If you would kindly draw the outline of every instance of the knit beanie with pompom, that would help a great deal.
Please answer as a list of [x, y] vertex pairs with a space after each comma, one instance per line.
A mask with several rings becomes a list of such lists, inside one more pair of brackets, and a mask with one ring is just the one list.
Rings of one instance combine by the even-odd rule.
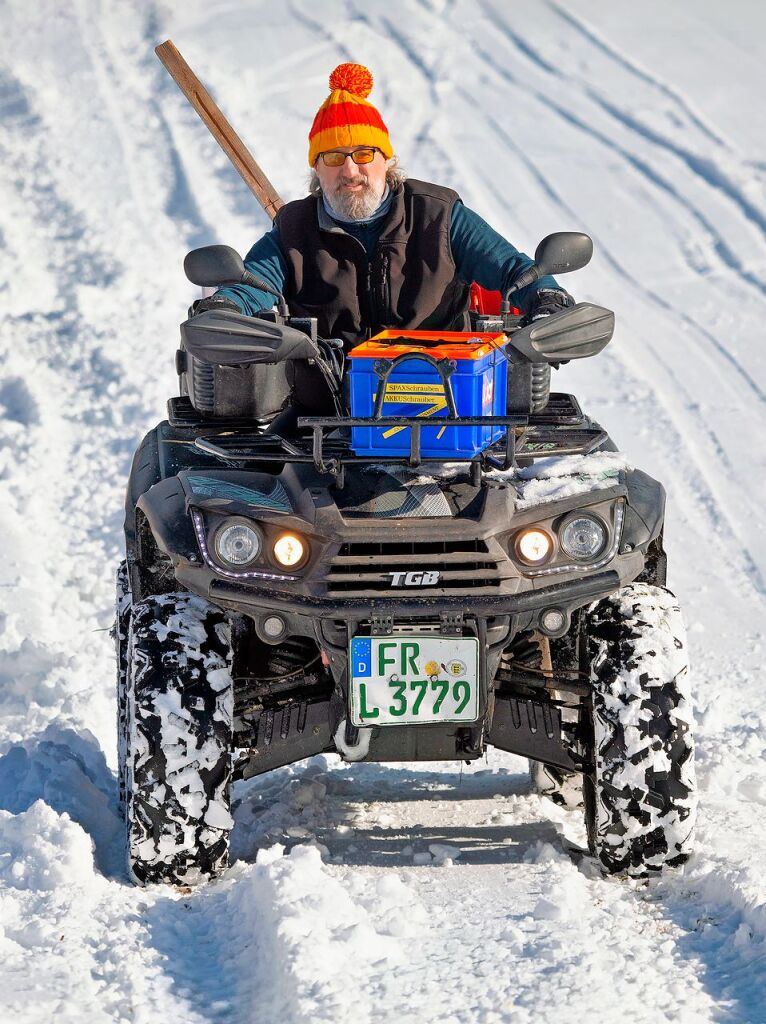
[[316, 114], [309, 135], [309, 164], [313, 167], [320, 153], [332, 149], [348, 147], [366, 146], [378, 148], [388, 160], [392, 157], [393, 151], [387, 128], [376, 108], [366, 100], [373, 87], [373, 76], [367, 68], [358, 64], [346, 63], [338, 66], [329, 77], [330, 94]]

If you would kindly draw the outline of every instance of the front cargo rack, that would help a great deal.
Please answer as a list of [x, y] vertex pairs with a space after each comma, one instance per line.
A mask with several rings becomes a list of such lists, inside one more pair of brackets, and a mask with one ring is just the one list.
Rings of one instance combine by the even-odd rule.
[[363, 427], [410, 428], [410, 455], [384, 455], [378, 454], [363, 456], [351, 455], [340, 460], [340, 464], [366, 462], [380, 464], [405, 464], [413, 468], [426, 464], [461, 463], [475, 463], [478, 468], [488, 467], [505, 470], [515, 467], [516, 431], [527, 427], [528, 417], [518, 415], [471, 417], [451, 415], [440, 419], [439, 424], [446, 423], [451, 427], [506, 427], [505, 438], [474, 454], [469, 455], [451, 452], [438, 457], [421, 455], [421, 441], [422, 429], [434, 426], [434, 421], [415, 416], [399, 417], [374, 415], [373, 417], [350, 417], [341, 419], [329, 417], [299, 417], [297, 427], [312, 430], [312, 455], [315, 467], [322, 472], [335, 472], [329, 462], [325, 462], [325, 432], [338, 429]]
[[[515, 469], [519, 458], [525, 464], [532, 460], [552, 456], [587, 454], [599, 449], [607, 439], [606, 433], [595, 424], [587, 423], [574, 396], [553, 393], [545, 410], [528, 415], [482, 416], [472, 417], [449, 415], [440, 419], [440, 423], [452, 426], [505, 427], [505, 435], [477, 453], [445, 453], [442, 457], [423, 456], [421, 450], [421, 430], [433, 425], [433, 420], [417, 417], [382, 417], [378, 408], [372, 417], [298, 417], [298, 434], [287, 439], [268, 429], [252, 432], [254, 424], [240, 421], [208, 423], [214, 433], [195, 437], [194, 446], [207, 454], [231, 463], [261, 462], [312, 464], [318, 472], [333, 474], [342, 487], [345, 466], [367, 464], [417, 467], [422, 465], [469, 464], [474, 481], [477, 485], [483, 471]], [[386, 428], [398, 427], [409, 428], [410, 453], [358, 455], [351, 448], [352, 427], [381, 427], [383, 421]], [[194, 420], [184, 398], [172, 400], [171, 417], [179, 426], [200, 427], [205, 421]]]
[[517, 432], [522, 435], [529, 418], [518, 414], [494, 417], [449, 417], [444, 419], [451, 426], [506, 427], [505, 437], [474, 455], [446, 453], [443, 457], [425, 457], [421, 455], [421, 430], [434, 424], [419, 417], [385, 417], [385, 427], [410, 427], [410, 454], [356, 456], [350, 446], [350, 430], [354, 427], [381, 427], [381, 418], [327, 417], [299, 417], [297, 426], [304, 434], [288, 440], [275, 433], [244, 434], [227, 431], [210, 437], [196, 437], [195, 446], [203, 452], [231, 462], [279, 462], [313, 464], [317, 471], [342, 477], [345, 465], [376, 464], [392, 464], [413, 467], [450, 463], [470, 463], [475, 474], [479, 476], [483, 469], [507, 470], [515, 467]]

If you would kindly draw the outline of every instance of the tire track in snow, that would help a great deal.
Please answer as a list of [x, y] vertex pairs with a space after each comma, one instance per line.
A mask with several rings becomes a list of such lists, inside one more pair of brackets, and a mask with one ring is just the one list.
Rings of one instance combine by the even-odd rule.
[[398, 28], [389, 17], [382, 16], [381, 23], [384, 30], [382, 34], [392, 41], [401, 52], [405, 64], [416, 69], [427, 86], [429, 97], [434, 109], [438, 109], [440, 105], [440, 100], [436, 86], [434, 70], [428, 66], [419, 52], [409, 41], [405, 33]]
[[[724, 273], [732, 270], [736, 272], [738, 281], [745, 281], [763, 295], [766, 284], [750, 272], [723, 240], [717, 229], [712, 228], [711, 222], [691, 202], [686, 200], [676, 188], [668, 194], [674, 199], [681, 198], [681, 206], [691, 212], [696, 211], [702, 219], [699, 224], [708, 232], [712, 231], [714, 244], [720, 256]], [[687, 322], [694, 324], [697, 331], [715, 348], [716, 352], [736, 370], [745, 384], [762, 402], [766, 402], [766, 394], [732, 352], [722, 345], [714, 335], [683, 310], [678, 312]], [[630, 153], [604, 134], [591, 131], [594, 136], [608, 148], [612, 148], [641, 174], [643, 169], [647, 170], [646, 177], [652, 183], [658, 185], [666, 191], [663, 179], [655, 174], [645, 160], [638, 158], [638, 164]], [[509, 30], [505, 33], [533, 63], [570, 82], [572, 76], [566, 76], [548, 62], [528, 43], [519, 44], [517, 35]], [[571, 122], [581, 130], [590, 131], [590, 126], [550, 100], [549, 106], [564, 120]], [[601, 100], [594, 91], [585, 86], [585, 94], [599, 104]], [[699, 276], [699, 269], [687, 260], [687, 264], [695, 275]], [[492, 7], [484, 1], [483, 7], [495, 16]], [[620, 118], [625, 127], [629, 127], [625, 120]], [[536, 92], [536, 98], [541, 100], [541, 94]], [[519, 81], [512, 78], [516, 85], [520, 85]]]
[[120, 79], [114, 68], [110, 54], [97, 35], [98, 20], [91, 11], [86, 10], [87, 0], [74, 0], [72, 7], [78, 29], [78, 36], [84, 43], [110, 125], [122, 154], [121, 166], [126, 173], [127, 186], [136, 215], [145, 231], [150, 232], [153, 226], [146, 216], [141, 187], [133, 173], [133, 168], [141, 165], [138, 148], [134, 145], [131, 133], [124, 130], [125, 116], [117, 97], [119, 91], [111, 83]]
[[[70, 721], [83, 711], [91, 697], [77, 688], [79, 662], [68, 650], [74, 637], [84, 657], [98, 657], [103, 643], [92, 631], [100, 624], [90, 604], [96, 572], [87, 564], [95, 549], [101, 555], [103, 521], [72, 498], [75, 488], [87, 507], [91, 498], [96, 509], [109, 507], [98, 481], [75, 481], [71, 466], [78, 461], [83, 421], [104, 411], [104, 394], [115, 368], [89, 330], [81, 328], [77, 292], [82, 287], [108, 288], [118, 270], [115, 258], [93, 238], [87, 247], [72, 248], [72, 240], [88, 234], [88, 227], [82, 212], [60, 193], [55, 175], [49, 172], [51, 142], [46, 124], [35, 114], [37, 96], [17, 87], [20, 122], [7, 126], [17, 130], [1, 141], [6, 217], [24, 223], [23, 249], [15, 256], [21, 269], [29, 259], [34, 263], [33, 281], [41, 275], [45, 285], [29, 288], [29, 312], [11, 312], [0, 327], [0, 346], [3, 352], [2, 395], [5, 418], [1, 423], [3, 459], [0, 487], [4, 539], [7, 547], [3, 573], [19, 572], [15, 579], [4, 581], [16, 592], [0, 622], [3, 652], [3, 741], [23, 735], [23, 730], [41, 729], [56, 711]], [[14, 191], [13, 180], [25, 183], [21, 197]], [[44, 313], [36, 305], [39, 293], [47, 308]], [[68, 579], [71, 585], [62, 593], [59, 580]]]
[[[661, 905], [643, 899], [643, 885], [580, 872], [558, 848], [562, 820], [574, 818], [529, 794], [529, 779], [514, 772], [523, 761], [493, 752], [494, 772], [476, 764], [459, 773], [453, 765], [403, 766], [353, 765], [322, 771], [320, 757], [303, 774], [299, 768], [283, 774], [281, 786], [270, 779], [252, 780], [237, 813], [237, 822], [249, 823], [251, 841], [257, 845], [299, 833], [327, 847], [324, 877], [340, 881], [367, 915], [364, 923], [379, 935], [397, 935], [400, 955], [392, 962], [379, 939], [348, 960], [354, 997], [350, 1005], [336, 1007], [338, 982], [313, 990], [310, 1014], [301, 1001], [295, 1021], [393, 1019], [408, 1024], [435, 1022], [553, 1021], [600, 1006], [599, 1018], [608, 1024], [623, 1020], [624, 1005], [630, 1005], [636, 1021], [653, 1024], [660, 1019], [692, 1020], [713, 1021], [717, 1004], [696, 979], [699, 962], [685, 951], [686, 930], [665, 917]], [[293, 964], [290, 989], [300, 992], [319, 980], [309, 966], [297, 964], [288, 947], [272, 951], [282, 964]], [[309, 801], [302, 792], [320, 783], [321, 796]], [[341, 932], [336, 928], [327, 936], [336, 951]]]
[[[431, 103], [421, 104], [423, 111], [418, 127], [412, 134], [413, 150], [422, 160], [429, 173], [432, 167], [436, 180], [446, 179], [459, 192], [461, 182], [458, 164], [452, 150], [444, 140], [445, 129], [449, 131], [454, 112], [449, 119], [442, 118], [438, 126], [435, 121], [446, 105], [439, 89], [445, 85], [452, 85], [451, 74], [444, 72], [444, 64], [451, 61], [447, 56], [450, 52], [445, 42], [450, 30], [450, 17], [456, 9], [455, 0], [447, 0], [438, 11], [439, 22], [437, 29], [430, 25], [427, 37], [428, 49], [436, 50], [436, 54], [430, 66], [421, 55], [416, 44], [409, 41], [405, 32], [399, 29], [389, 17], [380, 16], [380, 28], [374, 29], [394, 45], [399, 54], [404, 78], [408, 70], [414, 67], [428, 92]], [[484, 201], [491, 205], [496, 202], [504, 203], [498, 190], [484, 181]], [[425, 3], [419, 3], [425, 12], [433, 14], [434, 10]], [[405, 105], [410, 106], [412, 102], [412, 91], [408, 89]]]
[[297, 0], [289, 0], [288, 10], [299, 23], [329, 43], [341, 56], [344, 62], [355, 63], [354, 56], [345, 43], [341, 41], [340, 36], [332, 32], [326, 24], [317, 20], [307, 13]]
[[[591, 133], [600, 142], [608, 148], [613, 149], [641, 174], [641, 169], [646, 168], [648, 179], [653, 183], [662, 183], [663, 179], [656, 179], [647, 162], [632, 155], [622, 147], [617, 146], [609, 137], [592, 129], [582, 119], [577, 118], [546, 95], [530, 88], [503, 66], [497, 67], [481, 42], [474, 42], [474, 47], [484, 59], [487, 72], [504, 80], [518, 89], [529, 92], [532, 96], [564, 120], [580, 130]], [[671, 310], [708, 342], [715, 351], [717, 357], [724, 359], [740, 377], [742, 384], [754, 394], [760, 402], [766, 403], [766, 393], [733, 353], [723, 345], [706, 327], [685, 311], [677, 310], [655, 292], [651, 292], [652, 297], [665, 309]], [[733, 264], [723, 259], [721, 265], [724, 272], [736, 270], [738, 281], [747, 280], [761, 296], [766, 286], [747, 272], [739, 269], [743, 266], [720, 237], [724, 252], [730, 253]], [[538, 65], [549, 68], [559, 77], [560, 73], [524, 41], [521, 45], [521, 52], [531, 57]], [[492, 7], [485, 2], [483, 6], [493, 24], [504, 29], [507, 37], [518, 43], [521, 37], [500, 23]], [[696, 216], [703, 216], [693, 204], [686, 202], [674, 186], [670, 186], [669, 196], [673, 199], [681, 198], [681, 204]], [[471, 96], [463, 89], [462, 94], [467, 106], [472, 108]], [[498, 128], [495, 120], [493, 130], [499, 130], [506, 139], [512, 138], [503, 127]], [[718, 233], [706, 219], [702, 225], [705, 229]], [[710, 367], [720, 371], [720, 363], [716, 360]], [[698, 268], [690, 264], [695, 277], [699, 275]], [[739, 390], [736, 385], [732, 387], [735, 395], [739, 397]]]
[[[766, 214], [747, 198], [713, 160], [702, 158], [689, 149], [678, 144], [671, 138], [653, 129], [591, 88], [586, 88], [586, 94], [606, 112], [632, 132], [657, 148], [678, 157], [703, 183], [719, 190], [742, 214], [757, 229], [762, 241], [766, 239]], [[749, 274], [746, 279], [762, 290], [766, 287], [766, 282]]]
[[[528, 87], [535, 99], [577, 129], [621, 157], [639, 176], [641, 180], [649, 182], [671, 199], [674, 204], [685, 211], [711, 241], [723, 268], [735, 273], [738, 280], [745, 282], [761, 297], [766, 295], [766, 283], [754, 275], [704, 211], [683, 193], [666, 174], [660, 172], [647, 158], [630, 150], [615, 139], [559, 103], [549, 95]], [[571, 79], [542, 58], [528, 42], [519, 51], [539, 69], [571, 84]], [[618, 109], [612, 104], [605, 104], [597, 93], [587, 87], [584, 94], [614, 117]], [[494, 70], [500, 75], [520, 88], [523, 84], [503, 66]], [[624, 127], [636, 133], [635, 119], [626, 114], [616, 118]], [[750, 387], [757, 387], [741, 367], [739, 368]], [[652, 141], [648, 133], [641, 133], [645, 141]], [[766, 399], [766, 395], [758, 389], [760, 400]], [[512, 41], [517, 37], [512, 33], [505, 34]], [[703, 178], [704, 185], [711, 186], [710, 179]], [[493, 10], [484, 0], [483, 5], [486, 10]]]
[[733, 151], [733, 146], [710, 124], [699, 115], [682, 94], [632, 60], [623, 52], [615, 48], [593, 30], [583, 18], [577, 16], [553, 0], [547, 0], [548, 7], [552, 10], [591, 45], [613, 61], [620, 68], [624, 69], [640, 81], [656, 89], [668, 99], [674, 107], [683, 111], [690, 122], [715, 146]]
[[[155, 10], [150, 6], [144, 10], [141, 34], [146, 44], [141, 70], [154, 88], [145, 90], [142, 100], [153, 127], [159, 129], [159, 139], [152, 133], [154, 147], [162, 147], [170, 162], [171, 182], [164, 205], [164, 213], [177, 224], [190, 248], [206, 243], [214, 232], [214, 226], [207, 221], [195, 197], [184, 167], [184, 158], [175, 141], [172, 127], [164, 113], [162, 100], [170, 95], [176, 100], [177, 86], [153, 58], [153, 45], [158, 35]], [[142, 148], [133, 142], [136, 113], [133, 97], [126, 96], [123, 84], [134, 74], [133, 66], [114, 44], [97, 18], [87, 11], [87, 0], [77, 0], [75, 7], [81, 37], [86, 46], [110, 122], [123, 152], [122, 164], [128, 169], [128, 181], [134, 207], [138, 212], [144, 228], [149, 235], [157, 226], [145, 216], [147, 205], [143, 189], [132, 172], [133, 167], [140, 168], [145, 159], [137, 157]]]
[[[745, 220], [752, 224], [762, 240], [766, 240], [766, 212], [753, 203], [724, 169], [713, 159], [695, 152], [688, 146], [683, 145], [674, 137], [656, 130], [626, 109], [617, 105], [598, 88], [583, 80], [581, 74], [574, 74], [548, 62], [538, 51], [505, 25], [501, 27], [507, 38], [532, 61], [545, 70], [569, 84], [576, 82], [587, 96], [605, 112], [631, 132], [661, 151], [665, 151], [681, 160], [692, 174], [705, 185], [719, 190], [740, 212]], [[622, 67], [656, 88], [666, 95], [676, 109], [680, 109], [692, 124], [710, 140], [709, 131], [692, 112], [681, 95], [661, 85], [658, 81], [640, 73], [637, 68], [615, 51], [607, 48], [601, 39], [598, 47]], [[597, 44], [597, 37], [555, 2], [547, 5], [572, 26], [576, 26], [590, 42]], [[741, 169], [745, 162], [729, 143], [714, 138], [715, 147], [725, 149], [731, 161], [735, 161]], [[762, 289], [766, 286], [766, 282], [751, 275], [750, 281]], [[485, 1], [482, 6], [490, 12], [494, 9]]]

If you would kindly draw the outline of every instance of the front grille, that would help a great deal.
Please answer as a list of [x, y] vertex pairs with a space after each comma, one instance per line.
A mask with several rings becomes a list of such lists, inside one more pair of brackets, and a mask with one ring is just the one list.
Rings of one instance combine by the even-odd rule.
[[[441, 622], [415, 620], [411, 622], [396, 622], [391, 625], [391, 635], [420, 635], [429, 634], [440, 635], [442, 631]], [[360, 632], [371, 628], [371, 624], [364, 621], [360, 623]]]
[[[331, 559], [327, 580], [328, 596], [369, 596], [384, 593], [392, 597], [421, 596], [429, 594], [462, 591], [495, 593], [502, 582], [501, 566], [505, 560], [499, 555], [491, 554], [484, 540], [465, 540], [373, 542], [354, 542], [344, 544], [337, 555]], [[441, 576], [436, 584], [392, 586], [392, 574], [399, 572], [427, 572], [438, 570]]]

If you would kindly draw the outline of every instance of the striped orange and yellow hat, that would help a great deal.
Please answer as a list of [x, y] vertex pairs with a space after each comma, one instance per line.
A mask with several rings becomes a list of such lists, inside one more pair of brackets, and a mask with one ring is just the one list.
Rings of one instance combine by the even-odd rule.
[[388, 160], [394, 154], [387, 128], [376, 108], [366, 98], [373, 88], [373, 76], [365, 66], [352, 63], [345, 63], [338, 66], [329, 77], [330, 94], [316, 114], [309, 135], [309, 163], [312, 167], [322, 151], [343, 147], [368, 146], [378, 148]]

